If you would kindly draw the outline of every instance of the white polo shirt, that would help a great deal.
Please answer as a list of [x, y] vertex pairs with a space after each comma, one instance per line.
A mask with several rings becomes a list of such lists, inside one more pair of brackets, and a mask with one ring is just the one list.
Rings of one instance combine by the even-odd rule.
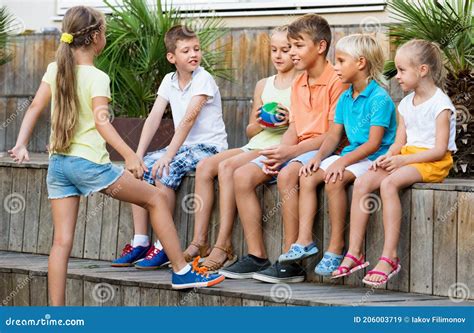
[[199, 67], [192, 73], [192, 79], [183, 90], [179, 87], [178, 76], [177, 72], [168, 73], [164, 78], [158, 90], [157, 94], [169, 102], [171, 107], [175, 128], [180, 124], [187, 110], [189, 104], [193, 96], [202, 95], [208, 96], [208, 100], [201, 110], [183, 145], [207, 144], [215, 146], [220, 151], [228, 149], [227, 136], [223, 119], [221, 97], [219, 89], [213, 77], [203, 67]]

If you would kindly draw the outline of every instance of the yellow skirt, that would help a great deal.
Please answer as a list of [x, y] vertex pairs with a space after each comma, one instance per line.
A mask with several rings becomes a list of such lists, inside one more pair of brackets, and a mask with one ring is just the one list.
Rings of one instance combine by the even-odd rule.
[[[446, 177], [449, 173], [450, 170], [453, 165], [453, 159], [450, 151], [448, 151], [440, 161], [432, 162], [415, 163], [409, 165], [416, 168], [422, 176], [423, 182], [432, 183], [442, 182]], [[417, 153], [422, 152], [428, 150], [428, 148], [424, 148], [412, 146], [404, 146], [401, 150], [401, 155], [408, 155]]]

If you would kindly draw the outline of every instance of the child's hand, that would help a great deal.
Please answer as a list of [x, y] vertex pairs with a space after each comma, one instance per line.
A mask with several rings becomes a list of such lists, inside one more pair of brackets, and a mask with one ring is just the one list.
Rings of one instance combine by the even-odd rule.
[[9, 150], [8, 149], [8, 153], [10, 154], [10, 156], [16, 163], [21, 164], [24, 160], [29, 161], [29, 154], [27, 149], [26, 146], [22, 145], [16, 145], [16, 146]]
[[317, 171], [318, 170], [321, 163], [321, 161], [318, 157], [314, 157], [305, 165], [301, 167], [299, 171], [299, 174], [300, 178], [303, 174], [305, 176], [312, 175], [312, 173]]
[[152, 169], [152, 176], [154, 180], [158, 174], [159, 179], [160, 177], [161, 179], [163, 175], [169, 175], [169, 166], [172, 160], [173, 159], [165, 154], [155, 163]]
[[345, 163], [340, 159], [339, 159], [330, 165], [326, 171], [325, 182], [326, 184], [332, 181], [334, 184], [338, 179], [342, 182], [344, 172], [346, 167]]
[[273, 175], [277, 175], [279, 173], [279, 169], [281, 165], [281, 163], [273, 164], [266, 164], [268, 163], [267, 161], [269, 160], [265, 160], [261, 162], [263, 163], [263, 165], [262, 170], [265, 174], [275, 176]]
[[383, 168], [390, 173], [392, 173], [398, 169], [406, 164], [406, 157], [402, 155], [396, 155], [388, 158], [384, 161]]
[[275, 116], [277, 117], [277, 119], [281, 120], [280, 122], [276, 123], [275, 124], [276, 127], [288, 127], [289, 125], [289, 111], [286, 107], [279, 103], [278, 104], [278, 110], [280, 114], [280, 115]]
[[129, 156], [129, 157], [125, 159], [125, 168], [133, 174], [135, 178], [140, 179], [144, 178], [143, 177], [143, 173], [147, 171], [149, 171], [148, 170], [142, 159], [141, 159], [135, 154], [134, 154]]
[[290, 159], [290, 146], [283, 144], [279, 144], [281, 145], [277, 145], [269, 147], [265, 149], [260, 152], [260, 155], [267, 157], [267, 161], [264, 161], [265, 164], [268, 164], [273, 165], [277, 163], [281, 164], [285, 162], [289, 159]]
[[383, 164], [385, 163], [386, 159], [392, 156], [392, 154], [389, 150], [387, 153], [378, 157], [372, 164], [369, 168], [369, 170], [373, 170], [376, 171], [377, 167], [379, 167], [383, 168]]

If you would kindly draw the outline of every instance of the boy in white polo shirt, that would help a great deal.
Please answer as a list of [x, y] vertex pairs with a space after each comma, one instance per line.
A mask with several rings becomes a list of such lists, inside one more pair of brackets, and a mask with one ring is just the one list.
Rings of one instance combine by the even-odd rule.
[[[175, 193], [186, 173], [195, 170], [197, 163], [202, 159], [227, 149], [227, 136], [222, 115], [222, 109], [220, 91], [213, 78], [200, 64], [202, 55], [199, 40], [196, 34], [187, 27], [178, 25], [171, 28], [165, 35], [165, 43], [167, 50], [167, 60], [176, 66], [176, 72], [169, 73], [164, 78], [158, 90], [156, 101], [144, 125], [137, 151], [137, 155], [143, 158], [148, 171], [144, 175], [144, 180], [156, 186], [165, 193], [168, 200], [169, 209], [173, 212], [175, 205]], [[149, 238], [147, 234], [148, 218], [148, 212], [140, 206], [132, 205], [135, 234], [131, 244], [126, 245], [120, 257], [112, 262], [112, 266], [133, 266], [142, 269], [155, 269], [168, 263], [168, 259], [161, 246], [159, 241], [150, 246]], [[151, 152], [144, 156], [149, 145], [158, 128], [168, 103], [170, 104], [175, 128], [175, 133], [169, 146], [159, 151]]]

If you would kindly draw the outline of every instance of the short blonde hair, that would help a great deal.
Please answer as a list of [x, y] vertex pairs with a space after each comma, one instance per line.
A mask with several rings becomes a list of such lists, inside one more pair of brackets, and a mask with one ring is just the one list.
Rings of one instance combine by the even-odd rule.
[[336, 45], [336, 50], [342, 52], [346, 53], [356, 59], [362, 57], [366, 59], [368, 74], [368, 80], [374, 80], [381, 85], [387, 86], [383, 73], [385, 58], [382, 48], [375, 38], [367, 34], [353, 34], [344, 37], [339, 40]]

